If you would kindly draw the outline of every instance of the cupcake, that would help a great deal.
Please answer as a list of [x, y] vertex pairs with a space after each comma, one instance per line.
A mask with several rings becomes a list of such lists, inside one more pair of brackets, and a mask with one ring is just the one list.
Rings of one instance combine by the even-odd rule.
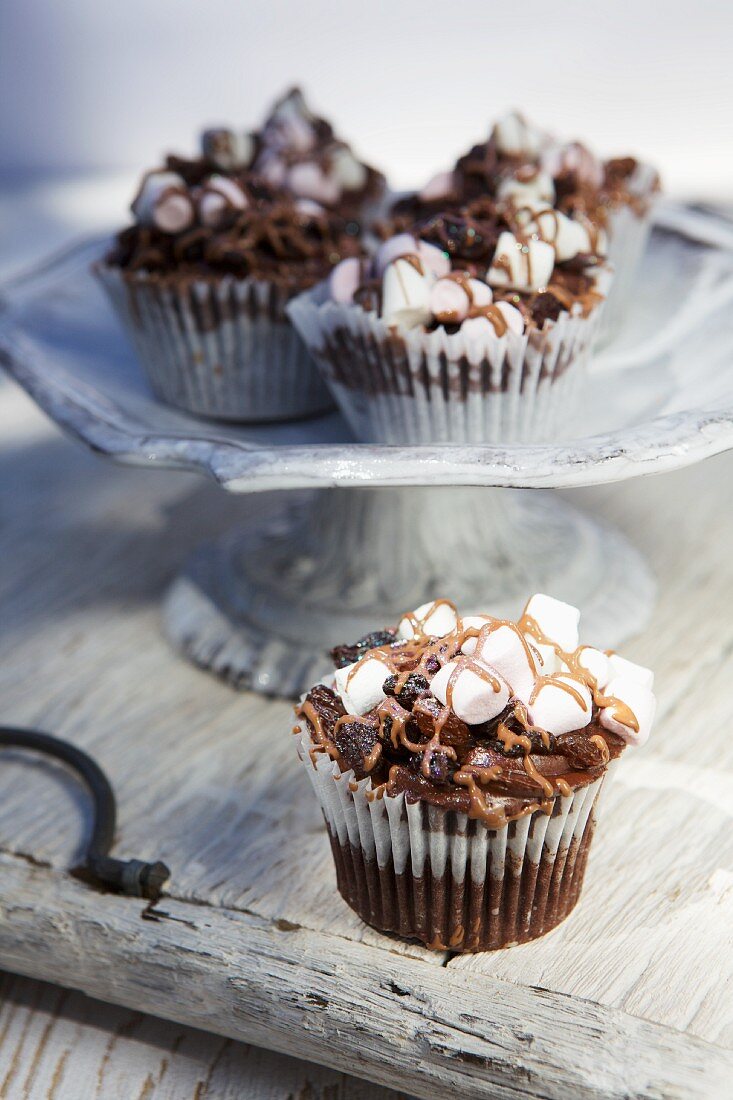
[[578, 644], [578, 609], [539, 593], [530, 599], [517, 623], [482, 614], [460, 618], [451, 602], [442, 598], [405, 615], [398, 626], [333, 650], [335, 673], [305, 695], [297, 710], [298, 753], [321, 805], [333, 853], [340, 895], [368, 925], [443, 950], [466, 952], [503, 948], [542, 936], [569, 915], [579, 898], [601, 794], [622, 751], [647, 740], [655, 711], [652, 672], [609, 652]]
[[192, 162], [170, 157], [163, 168], [146, 173], [132, 207], [134, 223], [119, 233], [110, 251], [95, 270], [131, 337], [156, 394], [166, 402], [201, 416], [240, 421], [265, 421], [313, 414], [331, 408], [332, 400], [304, 346], [286, 316], [289, 299], [322, 280], [338, 262], [361, 254], [358, 224], [310, 199], [297, 199], [241, 166], [253, 153], [245, 137], [210, 132], [204, 143], [208, 152]]
[[492, 443], [550, 438], [562, 422], [566, 431], [578, 396], [611, 273], [602, 256], [603, 236], [592, 225], [553, 208], [542, 191], [532, 199], [476, 200], [457, 213], [433, 215], [411, 232], [399, 233], [383, 242], [369, 262], [352, 256], [335, 267], [327, 282], [294, 299], [287, 310], [311, 351], [351, 427], [360, 440], [390, 444], [459, 442]]
[[659, 189], [658, 172], [630, 155], [603, 161], [581, 142], [563, 142], [531, 125], [519, 112], [510, 112], [496, 123], [488, 140], [461, 156], [451, 170], [438, 173], [419, 192], [397, 201], [385, 231], [389, 233], [410, 228], [415, 222], [442, 210], [457, 210], [473, 200], [483, 198], [531, 197], [539, 193], [560, 211], [586, 224], [608, 239], [608, 254], [616, 273], [604, 319], [604, 333], [616, 326], [626, 307], [651, 225], [652, 204]]

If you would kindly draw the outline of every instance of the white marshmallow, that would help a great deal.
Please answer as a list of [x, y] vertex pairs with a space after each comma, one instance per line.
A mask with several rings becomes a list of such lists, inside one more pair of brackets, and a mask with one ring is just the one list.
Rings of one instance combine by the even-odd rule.
[[[507, 705], [510, 694], [508, 686], [494, 669], [487, 670], [499, 684], [499, 690], [495, 691], [492, 683], [484, 679], [469, 667], [465, 667], [457, 674], [452, 693], [451, 708], [458, 717], [470, 725], [476, 725], [489, 721], [500, 713]], [[443, 705], [447, 705], [447, 696], [448, 682], [458, 662], [452, 661], [442, 667], [431, 681], [430, 687], [433, 694]]]
[[296, 196], [313, 200], [323, 204], [331, 204], [337, 202], [341, 195], [341, 188], [336, 180], [332, 178], [323, 171], [319, 165], [313, 162], [301, 162], [293, 165], [289, 170], [285, 181], [288, 189]]
[[497, 301], [496, 307], [502, 315], [507, 325], [508, 330], [516, 335], [521, 335], [524, 331], [524, 319], [522, 313], [515, 307], [505, 301]]
[[417, 254], [422, 262], [424, 271], [433, 275], [436, 279], [441, 278], [449, 274], [451, 270], [451, 262], [449, 257], [443, 250], [436, 246], [420, 239], [417, 243]]
[[548, 285], [554, 267], [555, 253], [552, 246], [543, 241], [532, 238], [525, 242], [520, 242], [510, 231], [503, 231], [499, 236], [494, 257], [485, 280], [493, 287], [509, 288], [526, 291], [538, 290]]
[[561, 648], [564, 652], [573, 653], [578, 646], [578, 628], [580, 617], [579, 609], [544, 594], [539, 593], [532, 596], [525, 607], [523, 614], [533, 619], [546, 637]]
[[284, 185], [287, 174], [287, 166], [283, 160], [275, 154], [265, 151], [264, 155], [258, 159], [256, 170], [266, 181], [274, 187], [280, 187]]
[[[480, 629], [487, 624], [495, 621], [491, 616], [485, 615], [469, 615], [461, 617], [461, 626], [464, 628], [473, 628]], [[461, 649], [465, 653], [470, 655], [474, 652], [476, 643], [476, 638], [468, 638]]]
[[399, 258], [387, 266], [384, 274], [382, 286], [382, 317], [388, 325], [400, 324], [409, 329], [428, 322], [431, 317], [429, 302], [432, 281], [419, 272], [409, 260]]
[[574, 174], [578, 182], [587, 184], [593, 187], [600, 187], [604, 179], [604, 168], [602, 162], [597, 159], [592, 152], [580, 143], [575, 142], [563, 145], [553, 145], [543, 151], [541, 160], [543, 168], [552, 176], [556, 178], [567, 172]]
[[245, 209], [248, 204], [247, 197], [239, 185], [232, 179], [219, 175], [212, 175], [201, 188], [198, 199], [198, 207], [199, 217], [203, 225], [214, 228], [218, 227], [235, 212]]
[[603, 727], [620, 736], [629, 744], [640, 747], [648, 740], [656, 709], [656, 699], [650, 689], [629, 676], [622, 675], [614, 677], [603, 690], [606, 697], [616, 699], [628, 706], [635, 716], [638, 726], [638, 732], [620, 722], [617, 708], [612, 705], [600, 710], [600, 722]]
[[331, 156], [331, 175], [343, 191], [356, 191], [362, 189], [367, 184], [368, 174], [366, 166], [358, 160], [347, 146], [341, 146], [336, 149]]
[[562, 661], [554, 647], [538, 642], [529, 634], [525, 634], [525, 639], [528, 643], [538, 665], [538, 671], [544, 676], [551, 676], [563, 671], [568, 671], [567, 665]]
[[314, 200], [305, 198], [297, 198], [294, 204], [298, 212], [310, 217], [321, 217], [325, 212], [324, 207]]
[[[578, 679], [568, 675], [561, 674], [540, 685], [536, 697], [529, 707], [529, 714], [532, 724], [553, 734], [558, 735], [586, 727], [590, 723], [592, 716], [592, 698], [589, 689]], [[572, 689], [572, 693], [559, 685], [565, 683]]]
[[203, 132], [201, 136], [201, 148], [204, 156], [222, 170], [229, 170], [250, 165], [254, 153], [254, 141], [251, 134], [243, 132], [238, 132], [225, 128], [212, 128]]
[[[455, 609], [450, 603], [441, 603], [434, 607], [435, 601], [431, 601], [416, 608], [413, 614], [421, 625], [423, 633], [430, 637], [443, 637], [456, 629], [458, 621]], [[415, 636], [415, 632], [408, 617], [403, 617], [398, 626], [397, 637], [402, 640], [409, 640]]]
[[303, 153], [311, 150], [317, 141], [313, 125], [314, 117], [306, 104], [300, 89], [294, 88], [287, 93], [274, 107], [263, 129], [263, 134], [266, 145]]
[[590, 646], [582, 646], [578, 653], [578, 663], [594, 677], [597, 687], [602, 690], [611, 678], [612, 672], [610, 662], [606, 654]]
[[654, 684], [654, 674], [652, 670], [628, 660], [614, 653], [608, 656], [610, 672], [607, 682], [613, 677], [622, 677], [632, 679], [652, 692]]
[[468, 285], [470, 292], [472, 305], [479, 307], [490, 305], [493, 300], [493, 294], [491, 289], [486, 283], [479, 279], [475, 278], [469, 278]]
[[513, 177], [501, 181], [497, 189], [497, 196], [500, 200], [511, 201], [517, 206], [523, 206], [529, 203], [547, 202], [552, 203], [555, 199], [555, 189], [552, 177], [547, 173], [540, 170], [525, 179]]
[[414, 236], [408, 233], [401, 233], [385, 240], [377, 249], [373, 261], [375, 276], [381, 277], [389, 264], [395, 260], [406, 255], [419, 255], [419, 246]]
[[377, 705], [385, 696], [382, 686], [390, 675], [390, 671], [382, 661], [367, 655], [358, 662], [336, 670], [335, 675], [335, 687], [348, 714], [363, 715]]
[[539, 130], [533, 126], [517, 111], [511, 111], [496, 122], [493, 131], [493, 138], [497, 149], [507, 155], [537, 157], [546, 143], [545, 135]]
[[553, 245], [557, 261], [561, 262], [572, 258], [580, 253], [587, 253], [592, 251], [590, 235], [587, 228], [581, 223], [550, 207], [546, 207], [536, 211], [533, 217], [524, 223], [527, 233], [536, 233], [541, 240]]
[[481, 662], [497, 670], [510, 686], [512, 693], [524, 703], [528, 703], [535, 684], [536, 670], [533, 659], [529, 654], [521, 633], [515, 625], [500, 624], [489, 630], [484, 637], [466, 639], [462, 647], [462, 651], [469, 654], [473, 653]]
[[166, 233], [176, 233], [184, 231], [193, 223], [195, 214], [193, 200], [182, 177], [172, 171], [149, 172], [144, 178], [139, 191], [131, 205], [132, 212], [139, 224], [153, 226]]

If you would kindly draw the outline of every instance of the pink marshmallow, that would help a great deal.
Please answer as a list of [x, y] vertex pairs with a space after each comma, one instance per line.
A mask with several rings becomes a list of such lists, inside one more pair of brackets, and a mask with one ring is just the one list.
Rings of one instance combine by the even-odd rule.
[[448, 278], [438, 280], [432, 288], [429, 300], [429, 309], [439, 322], [451, 324], [458, 324], [467, 317], [470, 306], [470, 301], [465, 289], [457, 282]]
[[329, 290], [331, 299], [335, 302], [347, 304], [353, 301], [354, 294], [361, 283], [361, 260], [356, 257], [350, 257], [343, 260], [332, 269], [329, 278]]

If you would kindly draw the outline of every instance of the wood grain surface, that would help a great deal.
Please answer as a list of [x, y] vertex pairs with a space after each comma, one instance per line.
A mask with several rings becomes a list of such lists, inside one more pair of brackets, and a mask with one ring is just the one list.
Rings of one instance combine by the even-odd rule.
[[0, 685], [4, 722], [36, 726], [66, 736], [94, 754], [113, 780], [120, 801], [119, 854], [168, 861], [174, 876], [155, 920], [142, 920], [142, 903], [96, 894], [64, 874], [78, 856], [89, 819], [84, 797], [64, 771], [20, 754], [3, 754], [0, 774], [0, 966], [225, 1035], [267, 1045], [427, 1097], [726, 1096], [733, 1042], [733, 841], [730, 830], [732, 761], [728, 717], [733, 648], [730, 483], [733, 461], [725, 456], [671, 476], [570, 494], [619, 525], [651, 559], [663, 593], [650, 629], [623, 651], [656, 668], [660, 707], [656, 732], [647, 749], [627, 756], [605, 804], [581, 906], [563, 926], [536, 943], [493, 954], [452, 959], [381, 936], [362, 925], [339, 899], [320, 815], [294, 758], [288, 705], [233, 692], [176, 658], [159, 633], [159, 601], [164, 585], [199, 541], [227, 528], [242, 510], [269, 504], [231, 497], [185, 474], [128, 470], [102, 463], [57, 436], [13, 389], [0, 390]]

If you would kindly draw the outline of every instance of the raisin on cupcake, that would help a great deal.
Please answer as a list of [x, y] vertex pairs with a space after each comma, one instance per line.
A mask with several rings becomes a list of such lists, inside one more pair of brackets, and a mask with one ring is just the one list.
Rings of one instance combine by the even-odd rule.
[[605, 239], [592, 224], [576, 219], [542, 201], [531, 203], [525, 199], [477, 199], [458, 212], [436, 213], [413, 229], [384, 240], [369, 261], [352, 257], [335, 267], [327, 283], [293, 300], [288, 312], [308, 345], [343, 412], [360, 440], [385, 443], [496, 442], [546, 439], [569, 420], [578, 396], [611, 274], [604, 258]]
[[297, 708], [298, 752], [322, 807], [335, 862], [339, 893], [368, 925], [442, 949], [465, 952], [503, 948], [541, 936], [567, 917], [578, 901], [595, 826], [599, 795], [625, 747], [642, 745], [648, 738], [655, 712], [652, 672], [615, 654], [579, 644], [577, 608], [539, 593], [530, 599], [517, 623], [484, 614], [460, 617], [451, 601], [439, 599], [406, 615], [396, 627], [333, 651], [335, 672], [306, 695]]

